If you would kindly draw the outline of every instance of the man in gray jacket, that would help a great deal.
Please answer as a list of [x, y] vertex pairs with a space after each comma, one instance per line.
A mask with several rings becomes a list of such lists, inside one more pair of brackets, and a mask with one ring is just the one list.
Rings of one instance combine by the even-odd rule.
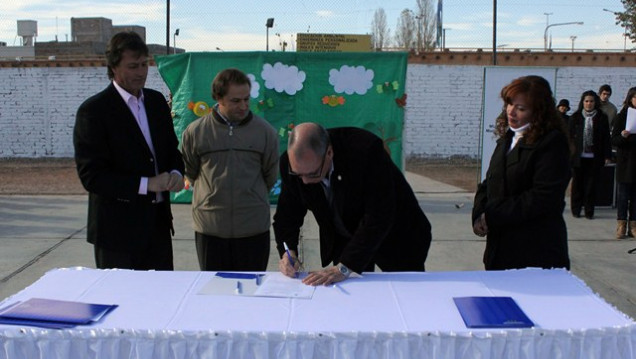
[[249, 109], [251, 82], [244, 73], [236, 69], [227, 69], [218, 73], [212, 82], [212, 98], [218, 102], [209, 114], [194, 121], [187, 127], [182, 136], [182, 151], [185, 164], [185, 176], [194, 187], [192, 206], [197, 254], [201, 270], [266, 271], [270, 247], [270, 215], [269, 192], [277, 180], [279, 139], [275, 130], [266, 120], [253, 114]]

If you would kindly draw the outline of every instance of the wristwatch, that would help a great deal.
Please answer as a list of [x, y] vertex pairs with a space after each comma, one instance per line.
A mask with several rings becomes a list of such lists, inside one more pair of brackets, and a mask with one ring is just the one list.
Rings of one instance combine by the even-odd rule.
[[350, 269], [343, 264], [341, 263], [340, 262], [337, 266], [337, 267], [342, 275], [346, 278], [350, 278], [348, 277], [352, 274], [351, 273]]

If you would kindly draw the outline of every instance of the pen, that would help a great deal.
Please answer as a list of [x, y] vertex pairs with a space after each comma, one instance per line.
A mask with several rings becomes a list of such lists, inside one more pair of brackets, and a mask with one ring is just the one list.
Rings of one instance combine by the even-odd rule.
[[242, 286], [241, 287], [241, 282], [239, 281], [237, 281], [236, 286], [236, 290], [235, 288], [236, 294], [241, 294]]
[[284, 247], [287, 255], [288, 259], [289, 260], [292, 267], [295, 268], [295, 264], [293, 259], [290, 253], [290, 251], [288, 245], [287, 246], [286, 242], [283, 242]]

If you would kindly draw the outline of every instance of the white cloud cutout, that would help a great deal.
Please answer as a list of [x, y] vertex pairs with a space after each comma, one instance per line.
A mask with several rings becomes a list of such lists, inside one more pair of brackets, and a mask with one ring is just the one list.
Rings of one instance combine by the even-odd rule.
[[259, 95], [260, 85], [256, 80], [256, 79], [255, 75], [251, 74], [247, 74], [247, 76], [250, 80], [251, 84], [251, 89], [250, 96], [253, 98], [258, 98]]
[[363, 66], [351, 67], [353, 66], [342, 65], [340, 70], [332, 69], [329, 72], [329, 83], [334, 86], [335, 93], [341, 93], [343, 92], [349, 95], [356, 93], [363, 96], [373, 85], [374, 71], [366, 68]]
[[300, 71], [296, 66], [291, 66], [283, 64], [280, 62], [276, 62], [273, 67], [271, 64], [264, 64], [261, 76], [265, 81], [265, 87], [269, 89], [273, 89], [278, 92], [284, 92], [292, 96], [303, 88], [303, 83], [306, 79], [306, 75], [304, 71]]

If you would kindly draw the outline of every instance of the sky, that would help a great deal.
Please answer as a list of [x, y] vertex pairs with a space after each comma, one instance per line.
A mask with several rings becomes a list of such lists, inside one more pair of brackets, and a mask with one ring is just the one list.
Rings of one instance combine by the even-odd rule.
[[[189, 51], [263, 51], [267, 49], [281, 51], [283, 42], [288, 43], [286, 51], [295, 51], [295, 34], [302, 32], [338, 34], [370, 34], [374, 12], [380, 8], [385, 9], [389, 30], [394, 34], [400, 12], [407, 8], [416, 11], [416, 0], [241, 0], [223, 1], [201, 0], [171, 0], [170, 5], [170, 44]], [[497, 47], [502, 51], [516, 49], [541, 50], [544, 46], [544, 35], [547, 24], [553, 25], [548, 28], [548, 45], [557, 51], [582, 50], [624, 50], [623, 28], [615, 24], [615, 17], [610, 11], [623, 11], [621, 0], [497, 0]], [[20, 45], [20, 39], [17, 35], [17, 20], [35, 20], [39, 24], [36, 42], [59, 41], [70, 41], [71, 33], [70, 27], [71, 17], [103, 17], [111, 19], [114, 25], [138, 25], [146, 27], [147, 42], [166, 45], [166, 0], [102, 0], [98, 2], [85, 0], [1, 0], [0, 5], [0, 40], [10, 46]], [[443, 0], [443, 24], [446, 47], [458, 49], [493, 48], [493, 0]], [[275, 18], [273, 28], [267, 29], [265, 25], [267, 18]], [[635, 45], [628, 39], [625, 48], [632, 49]], [[583, 22], [583, 25], [563, 25], [570, 22]], [[436, 10], [438, 0], [431, 0]], [[179, 36], [173, 35], [178, 27]]]

